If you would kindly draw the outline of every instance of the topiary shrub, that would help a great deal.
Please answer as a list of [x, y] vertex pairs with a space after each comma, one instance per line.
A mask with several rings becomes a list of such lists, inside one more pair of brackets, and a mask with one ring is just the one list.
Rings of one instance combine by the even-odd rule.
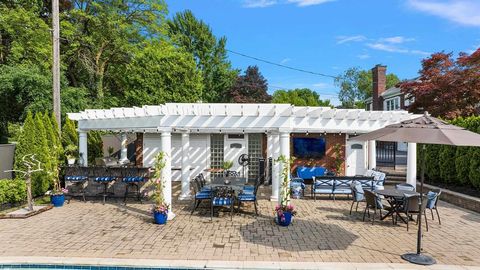
[[440, 177], [439, 160], [440, 145], [428, 145], [426, 146], [425, 155], [425, 160], [426, 166], [425, 171], [426, 175], [430, 180], [434, 181], [438, 181]]
[[25, 201], [26, 197], [26, 185], [24, 179], [0, 179], [0, 205], [10, 203], [16, 203]]
[[470, 160], [469, 175], [470, 183], [475, 187], [478, 189], [480, 188], [480, 149], [476, 148], [471, 148], [470, 151]]
[[456, 178], [456, 166], [455, 162], [456, 146], [443, 145], [441, 146], [440, 147], [440, 151], [438, 159], [439, 159], [440, 177], [443, 182], [450, 183], [454, 183]]

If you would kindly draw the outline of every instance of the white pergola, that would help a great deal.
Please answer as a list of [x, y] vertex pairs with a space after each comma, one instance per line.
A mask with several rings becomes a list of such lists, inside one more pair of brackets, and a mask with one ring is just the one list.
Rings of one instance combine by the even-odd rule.
[[[97, 109], [86, 110], [78, 113], [69, 113], [68, 118], [78, 121], [79, 143], [79, 151], [83, 156], [87, 156], [87, 131], [92, 130], [101, 130], [119, 132], [160, 133], [161, 141], [160, 150], [166, 153], [167, 159], [163, 177], [171, 180], [171, 133], [182, 133], [182, 165], [181, 169], [182, 181], [182, 198], [188, 198], [190, 175], [188, 146], [189, 142], [189, 134], [196, 133], [263, 133], [267, 134], [267, 155], [274, 159], [281, 155], [290, 157], [290, 133], [337, 133], [351, 135], [369, 132], [383, 127], [387, 125], [418, 117], [405, 111], [368, 111], [357, 109], [335, 109], [328, 107], [303, 107], [286, 104], [232, 104], [200, 103], [167, 103], [163, 105], [125, 108]], [[416, 145], [410, 143], [408, 150], [408, 162], [407, 181], [411, 182], [416, 181]], [[280, 165], [273, 166], [272, 199], [278, 199]], [[376, 168], [375, 141], [368, 143], [368, 168]], [[167, 181], [165, 188], [165, 197], [171, 206], [171, 182]], [[122, 146], [121, 157], [126, 159], [126, 135], [122, 135]], [[82, 165], [88, 165], [85, 158]]]

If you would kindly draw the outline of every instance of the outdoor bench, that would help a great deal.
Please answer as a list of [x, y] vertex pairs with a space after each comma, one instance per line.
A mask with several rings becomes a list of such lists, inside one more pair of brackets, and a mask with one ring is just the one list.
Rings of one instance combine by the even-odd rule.
[[348, 195], [352, 194], [351, 185], [353, 181], [357, 181], [361, 183], [363, 189], [370, 190], [383, 189], [384, 179], [376, 180], [374, 176], [315, 176], [314, 179], [313, 190], [314, 200], [316, 200], [316, 194], [327, 194], [335, 199], [335, 195], [339, 194]]

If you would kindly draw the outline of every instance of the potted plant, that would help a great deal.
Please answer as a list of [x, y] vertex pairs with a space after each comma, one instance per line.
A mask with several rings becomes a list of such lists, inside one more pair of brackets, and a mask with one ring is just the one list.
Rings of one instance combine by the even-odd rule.
[[76, 160], [76, 158], [78, 155], [78, 147], [74, 145], [68, 145], [65, 149], [65, 154], [67, 159], [68, 165], [74, 165]]
[[292, 218], [296, 213], [294, 206], [290, 202], [290, 197], [291, 193], [290, 186], [290, 166], [293, 161], [293, 158], [290, 159], [282, 155], [275, 161], [282, 163], [282, 182], [281, 182], [279, 198], [280, 204], [275, 207], [275, 221], [278, 225], [283, 226], [289, 226], [292, 220]]
[[224, 161], [222, 167], [224, 171], [225, 176], [228, 177], [228, 173], [229, 171], [233, 166], [233, 161]]
[[52, 191], [48, 191], [46, 195], [50, 195], [50, 200], [54, 207], [62, 207], [65, 201], [65, 195], [63, 195], [69, 192], [66, 188], [62, 188], [60, 184], [59, 177], [59, 171], [58, 167], [51, 172], [49, 172], [49, 175], [53, 178], [53, 182], [54, 186]]
[[154, 205], [152, 207], [152, 211], [154, 218], [155, 224], [166, 224], [168, 216], [169, 209], [169, 205], [165, 202], [164, 195], [164, 180], [162, 177], [162, 172], [165, 166], [165, 152], [160, 152], [155, 156], [154, 169], [154, 173], [151, 182], [154, 187], [154, 191], [152, 197], [154, 201]]

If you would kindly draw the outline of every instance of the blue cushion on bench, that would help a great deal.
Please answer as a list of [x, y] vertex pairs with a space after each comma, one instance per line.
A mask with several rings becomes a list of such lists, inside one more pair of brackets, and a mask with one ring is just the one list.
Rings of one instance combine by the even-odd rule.
[[78, 181], [83, 181], [88, 180], [88, 176], [66, 176], [65, 179], [65, 181], [69, 181], [73, 182]]
[[244, 201], [255, 201], [256, 197], [254, 194], [249, 194], [241, 193], [243, 194], [239, 194], [237, 198], [239, 199], [237, 200]]
[[233, 199], [231, 198], [220, 197], [216, 197], [212, 199], [212, 204], [216, 206], [231, 205], [233, 203]]
[[115, 180], [115, 177], [111, 177], [107, 176], [108, 177], [97, 177], [96, 176], [95, 181], [100, 182], [109, 182]]
[[210, 199], [211, 197], [211, 192], [200, 192], [196, 194], [195, 197], [197, 199]]
[[130, 183], [135, 182], [140, 182], [144, 181], [144, 177], [132, 176], [128, 176], [130, 177], [125, 177], [121, 180], [124, 182]]
[[322, 167], [312, 167], [300, 166], [298, 167], [297, 168], [297, 175], [299, 178], [306, 179], [313, 179], [313, 177], [318, 176], [324, 176], [326, 171], [326, 168]]

